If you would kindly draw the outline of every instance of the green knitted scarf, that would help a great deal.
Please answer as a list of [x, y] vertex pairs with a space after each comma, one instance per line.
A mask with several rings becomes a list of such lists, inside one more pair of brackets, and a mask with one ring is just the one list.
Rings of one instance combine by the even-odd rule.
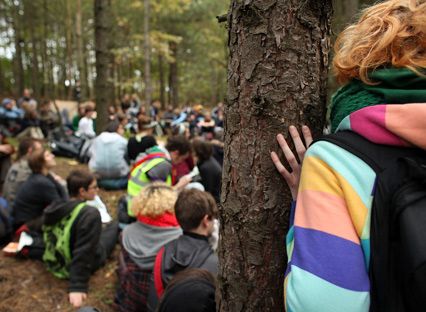
[[362, 81], [355, 79], [346, 85], [342, 87], [332, 96], [331, 105], [331, 112], [330, 116], [332, 132], [335, 132], [341, 121], [347, 116], [356, 111], [365, 107], [381, 104], [421, 103], [426, 102], [426, 77], [420, 76], [409, 69], [401, 68], [388, 68], [373, 71], [369, 76], [372, 81], [379, 84], [371, 85], [365, 85]]

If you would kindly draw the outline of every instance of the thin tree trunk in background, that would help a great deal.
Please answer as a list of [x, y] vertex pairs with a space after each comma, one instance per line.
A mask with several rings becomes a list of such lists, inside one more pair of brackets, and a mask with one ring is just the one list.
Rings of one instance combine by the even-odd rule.
[[161, 106], [162, 110], [165, 110], [166, 108], [165, 86], [164, 62], [163, 57], [161, 54], [158, 54], [158, 60], [159, 80], [159, 85], [160, 83], [159, 89], [161, 90], [159, 90]]
[[37, 8], [33, 1], [28, 1], [26, 7], [31, 12], [28, 15], [28, 26], [30, 34], [31, 46], [32, 44], [31, 53], [31, 64], [30, 68], [31, 76], [31, 83], [33, 91], [33, 95], [37, 98], [40, 96], [40, 92], [39, 81], [40, 77], [39, 70], [38, 51], [37, 49], [38, 43], [38, 39], [35, 32], [35, 27], [38, 23], [37, 14]]
[[88, 43], [86, 39], [84, 37], [83, 39], [83, 51], [82, 49], [83, 55], [83, 66], [84, 72], [83, 79], [85, 80], [86, 92], [86, 98], [88, 99], [92, 99], [93, 92], [91, 89], [89, 75], [90, 77], [90, 73], [91, 66], [89, 63], [88, 49], [86, 48]]
[[77, 57], [77, 65], [79, 76], [80, 85], [81, 91], [81, 95], [82, 101], [86, 100], [88, 95], [87, 90], [87, 78], [85, 74], [84, 65], [84, 59], [82, 31], [82, 17], [81, 4], [81, 0], [76, 0], [76, 29]]
[[[339, 0], [333, 0], [333, 8], [334, 12], [332, 22], [332, 40], [334, 41], [339, 33], [348, 25], [349, 25], [354, 18], [356, 18], [358, 12], [361, 5], [360, 0], [347, 0], [343, 1]], [[339, 87], [337, 83], [332, 74], [330, 74], [328, 81], [328, 93], [329, 99]], [[371, 0], [368, 1], [372, 2]]]
[[213, 68], [211, 74], [211, 100], [210, 98], [211, 105], [213, 105], [217, 104], [218, 95], [217, 88], [218, 88], [217, 83], [217, 79], [218, 73], [216, 68]]
[[2, 61], [0, 59], [0, 92], [5, 93], [9, 92], [8, 91], [7, 89], [6, 91], [5, 77], [3, 67]]
[[42, 44], [42, 93], [41, 91], [42, 97], [47, 98], [48, 94], [48, 57], [47, 53], [48, 47], [47, 41], [48, 42], [47, 36], [48, 32], [48, 16], [49, 12], [48, 9], [47, 0], [43, 0], [43, 32], [42, 37], [43, 35]]
[[355, 18], [360, 6], [360, 0], [347, 0], [343, 1], [339, 0], [333, 0], [334, 17], [332, 26], [333, 32], [335, 35], [339, 33]]
[[169, 100], [169, 104], [170, 104], [175, 108], [179, 105], [178, 88], [178, 65], [177, 44], [171, 41], [170, 45], [170, 49], [175, 60], [171, 63], [169, 65], [169, 91], [170, 95]]
[[288, 125], [308, 124], [317, 136], [324, 126], [326, 101], [330, 22], [332, 9], [331, 0], [304, 1], [290, 0], [246, 1], [232, 0], [228, 20], [229, 39], [228, 44], [230, 55], [228, 66], [228, 92], [225, 110], [225, 149], [220, 216], [221, 231], [219, 249], [220, 264], [219, 268], [218, 311], [283, 311], [283, 285], [286, 262], [285, 245], [285, 235], [288, 229], [291, 195], [270, 159], [270, 150], [279, 150], [275, 139], [277, 132], [287, 134]]
[[71, 99], [72, 98], [72, 94], [73, 88], [71, 82], [73, 78], [73, 60], [72, 56], [73, 54], [72, 31], [72, 17], [71, 0], [65, 0], [66, 2], [66, 58], [66, 78], [69, 82], [70, 83], [67, 90], [67, 94], [66, 95], [67, 99]]
[[110, 70], [110, 60], [111, 60], [109, 43], [112, 19], [111, 18], [111, 0], [95, 0], [94, 4], [95, 20], [95, 39], [96, 61], [96, 74], [95, 90], [96, 100], [97, 122], [97, 130], [99, 134], [105, 127], [108, 120], [108, 105], [113, 104], [113, 99], [111, 96], [111, 90], [113, 87], [111, 83]]
[[146, 107], [148, 111], [151, 102], [152, 91], [151, 78], [151, 56], [150, 31], [150, 27], [149, 23], [150, 17], [150, 0], [144, 0], [144, 43], [145, 65], [145, 71], [144, 75], [145, 85], [145, 97]]
[[118, 83], [117, 88], [118, 90], [117, 95], [118, 93], [118, 97], [121, 101], [122, 95], [122, 86], [121, 88], [122, 82], [122, 57], [121, 55], [118, 64], [116, 65], [117, 67], [117, 79]]
[[19, 14], [20, 6], [15, 5], [15, 3], [12, 3], [13, 9], [13, 14], [12, 23], [14, 34], [14, 42], [15, 52], [13, 61], [14, 63], [14, 72], [15, 86], [16, 84], [15, 91], [15, 96], [17, 97], [21, 95], [25, 87], [24, 75], [23, 58], [23, 51], [24, 41], [22, 37], [21, 23], [21, 19]]

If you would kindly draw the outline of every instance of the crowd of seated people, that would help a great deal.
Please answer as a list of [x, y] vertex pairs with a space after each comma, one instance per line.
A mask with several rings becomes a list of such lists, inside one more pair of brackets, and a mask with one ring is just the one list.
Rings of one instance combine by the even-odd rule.
[[[124, 97], [120, 105], [110, 107], [108, 125], [98, 135], [96, 129], [96, 108], [94, 102], [80, 103], [71, 124], [65, 124], [74, 135], [89, 141], [87, 169], [74, 170], [63, 178], [54, 172], [57, 167], [56, 157], [48, 148], [48, 139], [58, 125], [58, 116], [49, 101], [42, 101], [40, 106], [32, 97], [28, 89], [18, 101], [7, 98], [3, 100], [0, 109], [0, 118], [3, 122], [0, 131], [1, 190], [0, 205], [0, 243], [24, 241], [27, 236], [33, 239], [15, 253], [23, 257], [43, 261], [47, 270], [57, 277], [69, 279], [68, 300], [75, 307], [82, 307], [88, 294], [88, 285], [91, 274], [104, 265], [118, 241], [122, 245], [118, 260], [118, 283], [115, 299], [115, 308], [120, 311], [154, 311], [158, 308], [168, 310], [174, 295], [186, 281], [174, 283], [173, 276], [195, 268], [194, 276], [187, 277], [195, 284], [206, 283], [206, 292], [201, 291], [200, 296], [207, 296], [214, 306], [214, 276], [217, 272], [217, 258], [215, 251], [218, 235], [217, 206], [220, 196], [221, 165], [214, 159], [214, 148], [224, 148], [216, 142], [221, 130], [216, 119], [217, 114], [208, 112], [200, 105], [180, 109], [169, 107], [164, 113], [157, 102], [147, 110], [135, 95]], [[97, 192], [99, 187], [105, 190], [121, 189], [126, 193], [120, 200], [117, 219], [113, 217]], [[169, 255], [178, 243], [182, 258], [197, 256], [183, 267], [175, 265]], [[161, 292], [154, 282], [154, 276], [161, 279]], [[8, 138], [16, 136], [17, 146], [9, 143]], [[155, 272], [156, 262], [161, 269]], [[224, 109], [219, 105], [216, 111]]]

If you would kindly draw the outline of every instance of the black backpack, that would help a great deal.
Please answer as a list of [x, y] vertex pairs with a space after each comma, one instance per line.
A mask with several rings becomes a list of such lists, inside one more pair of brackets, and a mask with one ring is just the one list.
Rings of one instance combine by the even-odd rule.
[[319, 138], [339, 146], [357, 156], [370, 166], [376, 173], [376, 178], [371, 216], [370, 239], [371, 256], [370, 261], [371, 302], [370, 311], [396, 312], [415, 311], [426, 311], [426, 152], [418, 148], [405, 148], [376, 144], [353, 132], [345, 131]]

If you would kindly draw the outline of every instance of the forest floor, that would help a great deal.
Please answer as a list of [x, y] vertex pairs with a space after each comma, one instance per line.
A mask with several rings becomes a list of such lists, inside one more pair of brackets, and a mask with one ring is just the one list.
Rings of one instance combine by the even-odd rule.
[[[38, 261], [18, 259], [13, 257], [6, 257], [2, 252], [0, 255], [0, 312], [11, 312], [30, 311], [34, 312], [55, 311], [72, 311], [76, 310], [68, 303], [67, 289], [68, 285], [68, 281], [64, 280], [59, 280], [46, 270], [43, 263]], [[116, 275], [117, 259], [119, 248], [117, 244], [114, 254], [104, 267], [97, 271], [90, 279], [88, 297], [84, 305], [93, 306], [103, 312], [114, 311], [112, 306], [116, 283]], [[111, 216], [115, 217], [117, 204], [119, 197], [126, 192], [122, 191], [105, 191], [101, 189], [99, 195], [107, 206]], [[74, 169], [87, 167], [70, 159], [61, 158], [57, 158], [57, 166], [54, 172], [65, 178], [70, 171]]]

